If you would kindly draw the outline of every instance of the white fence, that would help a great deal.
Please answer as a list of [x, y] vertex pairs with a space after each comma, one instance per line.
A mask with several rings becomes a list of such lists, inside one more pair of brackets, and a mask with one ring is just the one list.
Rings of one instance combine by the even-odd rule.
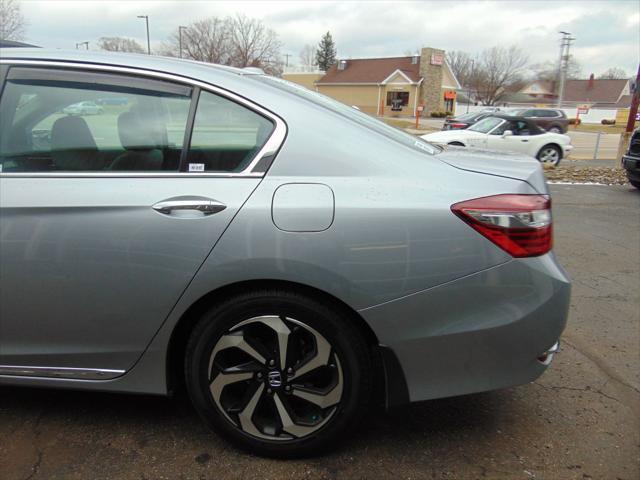
[[[616, 119], [617, 109], [604, 109], [594, 108], [589, 110], [589, 113], [580, 115], [581, 122], [587, 124], [600, 124], [603, 119], [612, 120]], [[477, 105], [469, 105], [461, 103], [456, 103], [456, 109], [455, 113], [458, 115], [468, 112], [473, 112], [482, 110], [488, 107], [485, 106]], [[564, 111], [568, 118], [576, 118], [577, 108], [560, 108]], [[505, 110], [513, 108], [536, 108], [535, 106], [529, 105], [511, 105], [507, 107], [500, 107], [501, 110]]]

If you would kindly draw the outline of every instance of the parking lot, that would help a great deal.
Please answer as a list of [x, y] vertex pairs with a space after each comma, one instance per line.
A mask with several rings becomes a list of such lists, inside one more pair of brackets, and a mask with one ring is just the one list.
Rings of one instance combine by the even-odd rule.
[[563, 338], [562, 350], [547, 373], [532, 384], [500, 391], [421, 403], [389, 413], [372, 413], [363, 427], [335, 453], [322, 457], [293, 461], [268, 460], [238, 452], [208, 431], [183, 399], [0, 387], [0, 476], [3, 480], [44, 478], [103, 479], [326, 478], [418, 478], [611, 479], [638, 479], [640, 474], [640, 294], [640, 192], [630, 187], [554, 185], [552, 189], [555, 211], [556, 253], [574, 280], [569, 324]]

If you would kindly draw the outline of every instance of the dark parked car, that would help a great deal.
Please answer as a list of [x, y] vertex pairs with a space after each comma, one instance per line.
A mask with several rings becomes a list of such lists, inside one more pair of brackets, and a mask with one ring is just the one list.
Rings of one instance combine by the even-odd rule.
[[445, 119], [445, 122], [442, 129], [447, 130], [466, 129], [477, 122], [487, 117], [492, 115], [493, 111], [486, 111], [482, 110], [484, 111], [473, 112], [450, 118]]
[[538, 126], [552, 133], [566, 133], [569, 125], [569, 120], [564, 112], [564, 111], [557, 109], [536, 108], [532, 109], [519, 109], [509, 110], [508, 114], [524, 117], [534, 121]]
[[635, 130], [631, 138], [628, 150], [622, 159], [622, 165], [626, 172], [630, 183], [636, 188], [640, 189], [640, 128]]

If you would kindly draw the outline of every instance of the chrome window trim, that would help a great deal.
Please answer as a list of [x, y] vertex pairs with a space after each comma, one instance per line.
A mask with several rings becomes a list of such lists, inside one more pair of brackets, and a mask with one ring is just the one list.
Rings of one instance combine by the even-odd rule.
[[110, 380], [123, 375], [125, 370], [106, 369], [84, 368], [54, 367], [26, 366], [0, 365], [0, 376], [9, 376], [51, 378], [68, 379], [95, 380]]
[[240, 104], [251, 110], [264, 116], [274, 122], [275, 127], [269, 139], [247, 167], [242, 172], [205, 172], [201, 173], [172, 171], [162, 172], [105, 172], [101, 171], [91, 172], [0, 172], [0, 177], [13, 178], [136, 178], [170, 177], [189, 178], [215, 177], [220, 178], [263, 178], [267, 172], [252, 172], [261, 159], [276, 154], [284, 142], [287, 132], [287, 126], [283, 119], [265, 108], [223, 88], [198, 80], [174, 74], [130, 67], [113, 66], [109, 65], [48, 60], [4, 59], [0, 59], [0, 65], [17, 66], [42, 66], [101, 71], [112, 73], [123, 73], [156, 78], [190, 85], [223, 97]]

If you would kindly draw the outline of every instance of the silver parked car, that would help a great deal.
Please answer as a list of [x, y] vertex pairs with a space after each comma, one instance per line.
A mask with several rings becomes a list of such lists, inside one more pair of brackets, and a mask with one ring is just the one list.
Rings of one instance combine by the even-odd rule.
[[[211, 427], [239, 446], [264, 455], [297, 456], [319, 452], [349, 434], [370, 405], [390, 407], [418, 401], [497, 389], [533, 381], [549, 366], [567, 319], [570, 282], [552, 253], [551, 199], [538, 161], [522, 156], [441, 148], [387, 126], [361, 112], [293, 84], [249, 70], [139, 55], [7, 49], [0, 56], [0, 384], [169, 395], [185, 386], [198, 412]], [[86, 117], [59, 114], [63, 106], [98, 99], [111, 105], [104, 115]]]

